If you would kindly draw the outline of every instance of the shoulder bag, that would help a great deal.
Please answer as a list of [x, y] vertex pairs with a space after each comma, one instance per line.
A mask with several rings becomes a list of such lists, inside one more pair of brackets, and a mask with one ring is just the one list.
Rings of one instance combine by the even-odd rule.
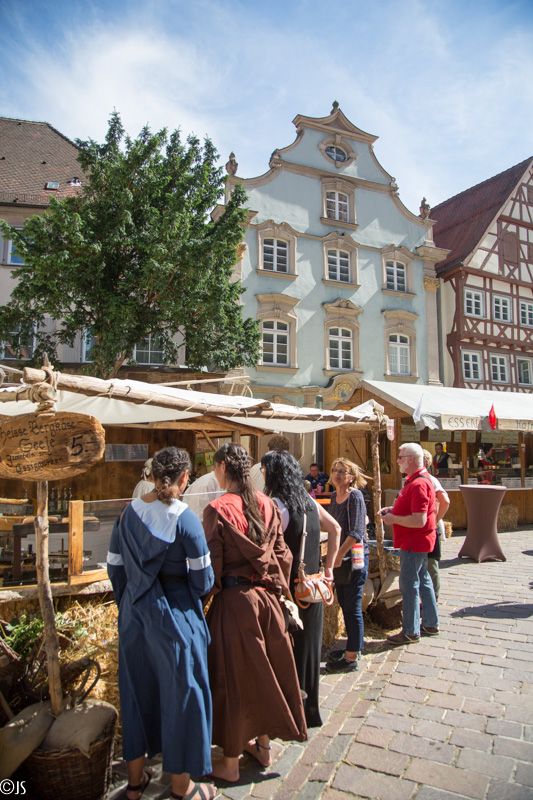
[[294, 595], [299, 607], [306, 608], [312, 603], [317, 603], [322, 602], [329, 606], [333, 603], [334, 597], [330, 582], [326, 579], [323, 571], [317, 574], [309, 575], [305, 572], [304, 554], [307, 534], [306, 527], [307, 514], [304, 512], [303, 527], [299, 557], [300, 557], [298, 572], [298, 576], [295, 581]]

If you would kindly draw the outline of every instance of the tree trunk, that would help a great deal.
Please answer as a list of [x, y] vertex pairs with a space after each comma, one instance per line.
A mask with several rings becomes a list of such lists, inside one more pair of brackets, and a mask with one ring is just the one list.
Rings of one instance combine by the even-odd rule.
[[381, 584], [383, 584], [387, 575], [387, 569], [383, 542], [384, 538], [383, 533], [383, 521], [381, 516], [378, 512], [382, 505], [381, 498], [381, 477], [379, 451], [379, 427], [376, 425], [371, 425], [371, 443], [373, 474], [373, 500], [376, 542]]
[[49, 558], [48, 554], [49, 542], [48, 507], [48, 481], [37, 481], [37, 511], [35, 519], [36, 541], [36, 556], [37, 578], [39, 593], [39, 599], [44, 626], [44, 645], [46, 654], [50, 696], [53, 712], [56, 717], [60, 715], [64, 707], [60, 676], [59, 647], [49, 576]]

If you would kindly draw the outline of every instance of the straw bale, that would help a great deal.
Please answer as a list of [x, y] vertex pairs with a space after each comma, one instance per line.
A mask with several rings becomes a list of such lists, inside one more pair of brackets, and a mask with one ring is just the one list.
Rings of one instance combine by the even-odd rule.
[[443, 520], [445, 530], [445, 534], [446, 538], [450, 538], [452, 536], [453, 530], [452, 523], [446, 520]]
[[86, 630], [86, 636], [72, 642], [61, 658], [62, 665], [86, 656], [89, 656], [98, 662], [101, 668], [101, 678], [91, 692], [92, 697], [111, 703], [117, 710], [119, 714], [115, 737], [115, 755], [121, 752], [122, 731], [118, 683], [118, 631], [117, 626], [118, 610], [113, 599], [91, 598], [80, 602], [81, 598], [65, 598], [64, 614], [68, 619], [82, 624]]
[[518, 508], [512, 504], [505, 504], [500, 507], [498, 515], [497, 528], [498, 531], [504, 531], [517, 530], [518, 526], [518, 517], [519, 515]]

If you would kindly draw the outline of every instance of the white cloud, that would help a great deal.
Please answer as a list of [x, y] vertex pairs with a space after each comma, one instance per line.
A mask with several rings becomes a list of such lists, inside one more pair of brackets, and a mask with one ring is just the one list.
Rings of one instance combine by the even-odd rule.
[[503, 10], [486, 3], [477, 13], [457, 1], [385, 0], [379, 4], [358, 2], [355, 14], [353, 0], [338, 0], [333, 15], [317, 0], [273, 0], [268, 4], [207, 0], [162, 0], [158, 2], [117, 0], [106, 7], [101, 0], [56, 0], [56, 4], [34, 0], [54, 22], [53, 45], [33, 21], [26, 5], [3, 0], [12, 12], [13, 39], [1, 69], [6, 73], [0, 91], [4, 114], [46, 120], [70, 137], [103, 139], [109, 114], [116, 107], [129, 134], [135, 136], [147, 122], [153, 131], [161, 127], [211, 135], [224, 163], [231, 149], [236, 151], [242, 176], [253, 176], [266, 171], [271, 150], [291, 143], [295, 132], [290, 120], [297, 114], [325, 116], [335, 98], [355, 125], [379, 136], [375, 154], [385, 169], [397, 178], [403, 202], [416, 213], [422, 194], [433, 204], [531, 155], [529, 133], [533, 123], [531, 25], [509, 6]]

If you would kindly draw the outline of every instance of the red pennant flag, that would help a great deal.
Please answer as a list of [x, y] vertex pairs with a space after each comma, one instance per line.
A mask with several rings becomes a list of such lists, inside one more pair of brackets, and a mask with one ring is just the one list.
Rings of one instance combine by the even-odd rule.
[[492, 405], [492, 406], [489, 413], [488, 418], [489, 423], [492, 430], [495, 430], [497, 426], [497, 420], [495, 412], [494, 405]]

